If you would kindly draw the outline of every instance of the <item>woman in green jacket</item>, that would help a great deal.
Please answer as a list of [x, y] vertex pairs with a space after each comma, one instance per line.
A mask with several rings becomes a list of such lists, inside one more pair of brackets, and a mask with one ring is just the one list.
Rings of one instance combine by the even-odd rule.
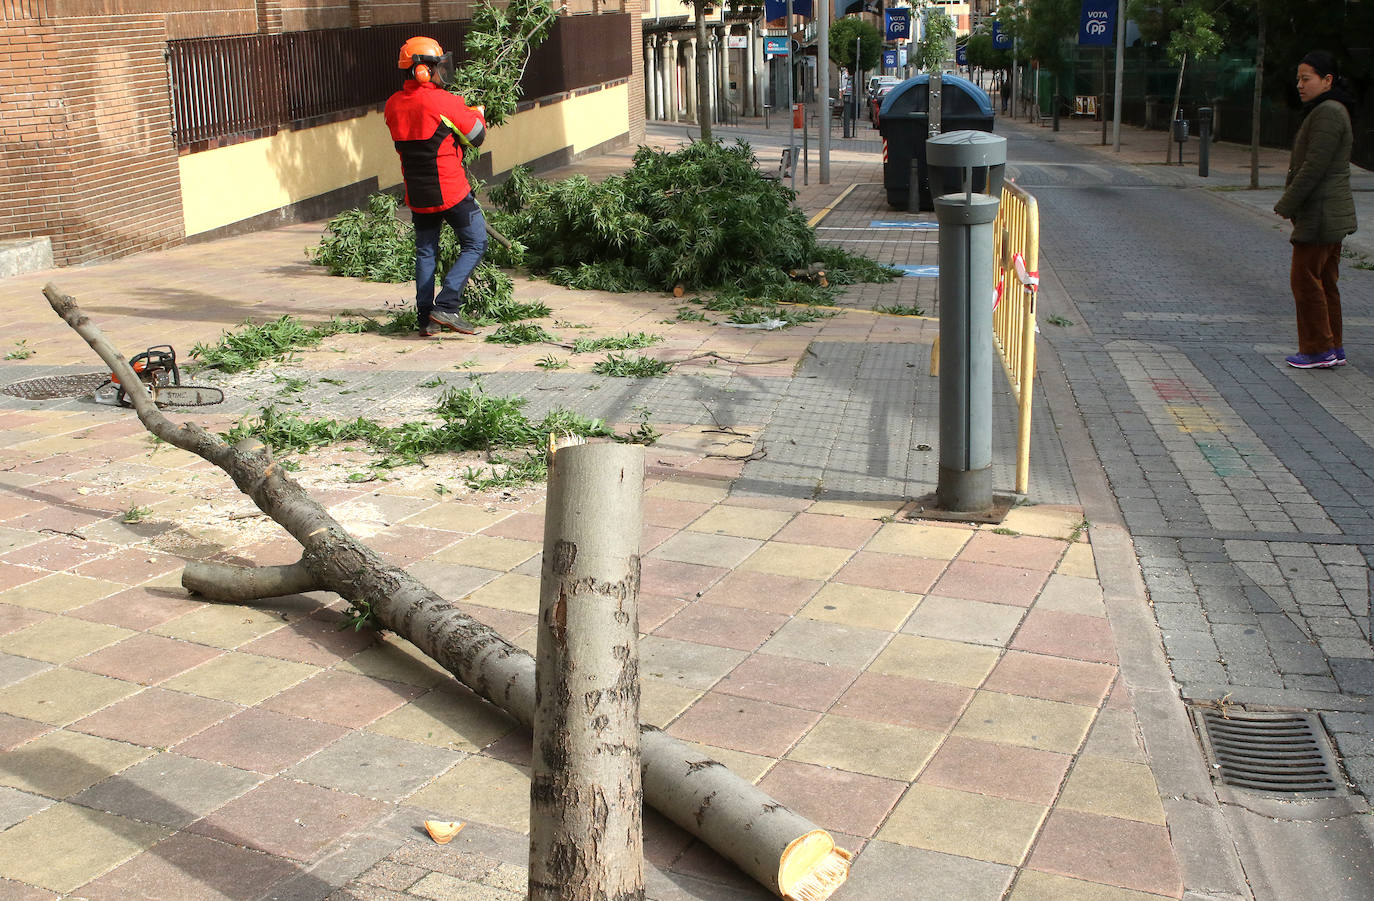
[[1293, 222], [1290, 280], [1296, 306], [1298, 353], [1287, 357], [1286, 362], [1297, 369], [1329, 368], [1345, 365], [1338, 274], [1342, 240], [1357, 229], [1355, 208], [1350, 185], [1350, 160], [1354, 138], [1349, 109], [1354, 101], [1336, 76], [1334, 57], [1326, 51], [1313, 51], [1305, 56], [1297, 69], [1297, 89], [1304, 106], [1304, 119], [1295, 138], [1285, 190], [1273, 211]]

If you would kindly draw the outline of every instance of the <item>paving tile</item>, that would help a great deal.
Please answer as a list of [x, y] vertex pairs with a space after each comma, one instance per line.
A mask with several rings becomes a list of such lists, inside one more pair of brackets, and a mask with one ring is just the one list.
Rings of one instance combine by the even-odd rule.
[[873, 518], [859, 518], [847, 516], [817, 514], [813, 507], [811, 511], [800, 513], [774, 536], [774, 540], [790, 543], [856, 550], [863, 546], [878, 530], [882, 524]]
[[817, 663], [864, 668], [892, 637], [889, 632], [798, 618], [788, 622], [761, 648], [763, 652], [802, 659]]
[[877, 521], [894, 515], [904, 506], [904, 502], [893, 500], [854, 501], [829, 500], [818, 500], [807, 507], [807, 512], [818, 515], [853, 517], [858, 519]]
[[210, 604], [163, 624], [153, 627], [148, 631], [170, 638], [175, 638], [226, 649], [232, 649], [283, 627], [285, 623], [281, 615], [267, 610], [224, 604]]
[[1050, 611], [1031, 610], [1010, 646], [1015, 649], [1108, 664], [1117, 664], [1115, 644], [1108, 621], [1102, 618]]
[[750, 571], [763, 572], [806, 579], [828, 580], [842, 567], [853, 554], [850, 549], [775, 542], [769, 542], [740, 564], [740, 568]]
[[683, 687], [655, 679], [641, 680], [641, 691], [639, 709], [639, 715], [641, 722], [664, 729], [702, 696], [702, 690]]
[[1116, 667], [1107, 665], [1010, 650], [998, 664], [984, 685], [985, 689], [1092, 707], [1097, 707], [1103, 702], [1117, 673]]
[[162, 753], [151, 757], [84, 790], [72, 798], [72, 802], [145, 822], [181, 829], [261, 783], [264, 778], [259, 774], [171, 753]]
[[955, 735], [947, 738], [920, 776], [920, 782], [927, 784], [1048, 806], [1053, 802], [1072, 759], [1069, 755], [1003, 744], [968, 739]]
[[238, 711], [238, 706], [223, 702], [159, 688], [150, 688], [113, 704], [70, 725], [71, 730], [152, 748], [169, 747]]
[[43, 611], [0, 603], [0, 635], [12, 633], [49, 618], [54, 614]]
[[1003, 519], [1001, 527], [1026, 535], [1057, 539], [1065, 541], [1072, 537], [1084, 522], [1084, 512], [1078, 507], [1039, 504], [1016, 506], [1011, 508]]
[[38, 737], [7, 753], [0, 765], [0, 784], [56, 799], [65, 799], [149, 756], [153, 752], [123, 743], [58, 729]]
[[907, 783], [786, 760], [782, 760], [760, 780], [759, 787], [780, 803], [825, 829], [866, 837], [873, 835], [907, 788]]
[[154, 685], [222, 654], [222, 650], [193, 643], [146, 634], [135, 634], [130, 638], [70, 662], [69, 667], [143, 685]]
[[457, 564], [495, 571], [509, 571], [540, 553], [542, 549], [542, 543], [477, 534], [466, 537], [426, 558], [443, 563]]
[[200, 733], [176, 746], [176, 753], [246, 770], [273, 775], [291, 766], [341, 737], [347, 730], [337, 726], [284, 715], [264, 710], [248, 709]]
[[184, 559], [168, 554], [163, 554], [141, 548], [134, 552], [127, 551], [87, 561], [71, 569], [76, 575], [119, 582], [129, 585], [138, 585], [156, 577], [175, 571], [179, 573], [185, 563]]
[[[352, 657], [347, 661], [335, 667], [336, 671], [356, 673], [378, 679], [426, 688], [453, 680], [452, 675], [408, 641], [392, 634], [382, 633], [379, 644]], [[472, 612], [485, 615], [486, 611], [480, 608]]]
[[1048, 819], [1028, 864], [1033, 870], [1177, 898], [1182, 894], [1183, 884], [1165, 827], [1057, 808]]
[[680, 529], [685, 527], [711, 509], [713, 503], [678, 499], [655, 495], [645, 495], [642, 510], [642, 520], [644, 524]]
[[1165, 820], [1159, 790], [1150, 767], [1142, 763], [1084, 754], [1078, 757], [1058, 802], [1058, 806], [1067, 809], [1164, 826]]
[[0, 833], [53, 804], [53, 800], [13, 788], [3, 787], [0, 791]]
[[1109, 705], [1099, 712], [1081, 753], [1102, 757], [1108, 757], [1136, 762], [1144, 762], [1146, 758], [1134, 713], [1130, 708], [1115, 708]]
[[795, 658], [759, 653], [747, 658], [713, 689], [726, 694], [757, 700], [820, 711], [828, 710], [861, 673], [857, 668], [815, 663]]
[[972, 530], [964, 527], [905, 522], [885, 523], [865, 547], [865, 551], [911, 556], [946, 561], [954, 559], [973, 534]]
[[757, 509], [723, 505], [712, 507], [685, 527], [690, 531], [762, 540], [768, 540], [793, 517], [791, 512]]
[[661, 543], [646, 556], [650, 559], [659, 559], [712, 567], [734, 568], [763, 544], [761, 540], [687, 530], [678, 532]]
[[6, 714], [0, 714], [0, 752], [10, 751], [52, 730], [52, 725]]
[[645, 493], [646, 509], [650, 500], [668, 499], [705, 504], [716, 504], [728, 496], [728, 489], [723, 482], [702, 480], [685, 476], [660, 482], [649, 487]]
[[1048, 810], [1045, 806], [918, 783], [912, 786], [895, 808], [876, 836], [880, 840], [1002, 864], [1019, 865], [1025, 857]]
[[113, 550], [113, 546], [102, 542], [75, 538], [64, 535], [50, 537], [0, 556], [0, 565], [21, 565], [39, 568], [52, 572], [64, 572], [72, 570], [82, 563], [97, 559], [108, 554]]
[[333, 610], [320, 612], [294, 622], [263, 637], [247, 643], [241, 649], [246, 652], [324, 667], [331, 666], [378, 643], [378, 633], [369, 629], [359, 630], [343, 626], [345, 617], [342, 613]]
[[870, 667], [873, 672], [909, 678], [951, 683], [971, 688], [979, 687], [997, 662], [1000, 653], [995, 649], [958, 642], [901, 634], [895, 636]]
[[921, 602], [922, 596], [895, 591], [836, 583], [831, 583], [824, 586], [798, 613], [799, 617], [877, 630], [894, 631], [899, 629]]
[[419, 688], [402, 683], [388, 682], [344, 672], [324, 671], [262, 702], [262, 708], [289, 715], [303, 717], [348, 728], [360, 728], [422, 694]]
[[151, 586], [141, 586], [120, 591], [102, 599], [83, 604], [68, 611], [69, 616], [135, 630], [144, 630], [158, 626], [206, 606], [204, 602], [190, 598], [183, 589]]
[[1044, 873], [1030, 869], [1023, 869], [1019, 876], [1009, 901], [1159, 901], [1160, 896]]
[[507, 573], [496, 578], [461, 599], [462, 603], [488, 607], [534, 615], [538, 615], [539, 605], [540, 578], [514, 573]]
[[166, 829], [70, 804], [57, 804], [0, 834], [0, 876], [37, 885], [52, 891], [68, 893], [114, 867], [132, 855], [151, 847], [168, 834]]
[[824, 581], [736, 569], [726, 575], [704, 592], [701, 599], [709, 603], [747, 608], [786, 615], [795, 614], [822, 586]]
[[959, 561], [977, 562], [1052, 572], [1062, 557], [1067, 547], [1064, 541], [1025, 535], [1006, 535], [987, 530], [978, 530], [972, 537], [959, 554]]
[[431, 812], [442, 819], [473, 820], [523, 833], [529, 832], [529, 777], [527, 771], [506, 762], [481, 756], [472, 756], [461, 761], [429, 785], [408, 799], [409, 805]]
[[1056, 571], [1062, 574], [1095, 580], [1098, 576], [1091, 545], [1084, 543], [1075, 543], [1068, 548]]
[[754, 650], [771, 636], [788, 619], [783, 615], [736, 607], [697, 602], [687, 604], [655, 631], [655, 635], [748, 651]]
[[967, 738], [1004, 743], [1070, 754], [1078, 750], [1096, 713], [1096, 709], [1033, 698], [987, 691], [978, 691], [954, 729], [954, 734]]
[[188, 828], [191, 832], [231, 844], [243, 846], [298, 861], [308, 861], [346, 834], [361, 830], [389, 810], [386, 804], [278, 777], [226, 804]]
[[956, 722], [974, 693], [972, 689], [946, 683], [864, 672], [837, 702], [833, 712], [871, 721], [938, 731], [948, 731]]
[[707, 566], [653, 558], [644, 558], [641, 562], [641, 589], [647, 593], [688, 600], [697, 598], [729, 571], [723, 567]]
[[66, 573], [57, 573], [29, 581], [0, 593], [0, 603], [57, 613], [64, 612], [126, 589], [125, 585], [107, 580], [82, 577]]
[[942, 733], [836, 715], [828, 715], [823, 717], [787, 755], [789, 759], [870, 775], [905, 781], [913, 780], [930, 759], [944, 738]]
[[748, 655], [742, 651], [657, 636], [646, 636], [639, 643], [641, 678], [661, 680], [684, 687], [704, 690], [710, 688], [742, 661]]
[[816, 712], [712, 692], [708, 692], [667, 729], [669, 734], [678, 738], [771, 757], [782, 757], [821, 717]]
[[881, 553], [865, 549], [856, 554], [834, 577], [834, 582], [919, 594], [927, 593], [949, 563], [945, 560], [928, 559], [908, 555]]
[[966, 561], [961, 557], [951, 563], [930, 591], [936, 595], [1028, 607], [1032, 604], [1048, 577], [1045, 571]]
[[836, 899], [898, 899], [916, 901], [943, 899], [963, 901], [1000, 901], [1016, 870], [1011, 867], [873, 839], [868, 842], [855, 861], [849, 877]]
[[20, 630], [0, 637], [0, 651], [52, 663], [64, 663], [115, 643], [134, 634], [128, 630], [64, 616], [54, 616]]
[[519, 728], [514, 720], [455, 681], [449, 681], [379, 718], [366, 727], [368, 731], [444, 749], [474, 752]]
[[1009, 642], [1024, 614], [1024, 610], [1013, 606], [929, 595], [902, 628], [903, 632], [927, 637], [1000, 647], [1004, 647]]
[[137, 691], [139, 687], [131, 683], [83, 672], [60, 668], [39, 672], [0, 690], [0, 712], [60, 726], [71, 722]]
[[284, 777], [377, 800], [402, 801], [464, 757], [462, 753], [373, 733], [351, 733], [284, 773]]
[[[473, 533], [498, 527], [508, 522], [512, 515], [508, 510], [451, 502], [442, 502], [428, 507], [398, 521], [408, 526], [421, 526], [453, 532]], [[542, 516], [539, 516], [539, 532], [542, 538]]]
[[391, 564], [403, 567], [417, 560], [430, 557], [463, 536], [458, 533], [407, 525], [391, 525], [382, 532], [367, 539], [368, 546]]
[[247, 706], [254, 705], [317, 673], [319, 668], [304, 664], [240, 652], [234, 652], [220, 655], [196, 667], [164, 681], [162, 687]]
[[687, 742], [687, 744], [726, 766], [734, 773], [749, 781], [756, 783], [779, 762], [773, 758], [695, 742]]
[[125, 901], [134, 897], [146, 901], [253, 901], [300, 870], [299, 866], [289, 860], [189, 833], [183, 832], [172, 836], [80, 889], [80, 896], [91, 901]]
[[1106, 616], [1102, 587], [1096, 579], [1055, 573], [1050, 576], [1035, 603], [1035, 609], [1102, 617]]
[[0, 653], [0, 687], [11, 685], [36, 674], [51, 669], [51, 665], [39, 660], [11, 654]]
[[415, 562], [406, 567], [407, 572], [426, 586], [441, 596], [451, 600], [463, 598], [502, 575], [502, 573], [495, 570], [453, 563], [440, 562], [432, 558], [426, 558]]

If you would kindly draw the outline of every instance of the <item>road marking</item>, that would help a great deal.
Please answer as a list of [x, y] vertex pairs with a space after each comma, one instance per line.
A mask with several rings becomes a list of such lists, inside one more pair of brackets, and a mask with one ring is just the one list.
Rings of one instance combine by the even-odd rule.
[[938, 230], [939, 226], [938, 222], [905, 220], [872, 220], [869, 224], [869, 228], [882, 229], [903, 229], [926, 230]]

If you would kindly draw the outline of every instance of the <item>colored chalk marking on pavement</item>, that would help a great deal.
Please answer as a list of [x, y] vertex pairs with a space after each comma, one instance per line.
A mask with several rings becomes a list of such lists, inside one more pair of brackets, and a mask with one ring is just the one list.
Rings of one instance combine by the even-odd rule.
[[903, 229], [926, 230], [938, 230], [939, 226], [938, 222], [904, 220], [872, 220], [869, 224], [869, 228], [880, 229]]
[[916, 277], [921, 278], [938, 277], [939, 273], [939, 265], [898, 265], [894, 267], [903, 272], [904, 277]]

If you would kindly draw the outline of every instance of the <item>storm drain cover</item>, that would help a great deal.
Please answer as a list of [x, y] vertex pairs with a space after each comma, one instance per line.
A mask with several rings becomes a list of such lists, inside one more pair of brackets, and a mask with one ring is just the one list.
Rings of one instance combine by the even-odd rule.
[[91, 394], [111, 378], [108, 373], [97, 372], [43, 377], [29, 379], [9, 384], [0, 389], [6, 394], [29, 400], [43, 400], [59, 398], [77, 397]]
[[1193, 708], [1206, 750], [1223, 783], [1242, 788], [1287, 795], [1297, 794], [1310, 797], [1345, 794], [1345, 785], [1338, 776], [1323, 728], [1315, 715], [1304, 713], [1259, 713]]

